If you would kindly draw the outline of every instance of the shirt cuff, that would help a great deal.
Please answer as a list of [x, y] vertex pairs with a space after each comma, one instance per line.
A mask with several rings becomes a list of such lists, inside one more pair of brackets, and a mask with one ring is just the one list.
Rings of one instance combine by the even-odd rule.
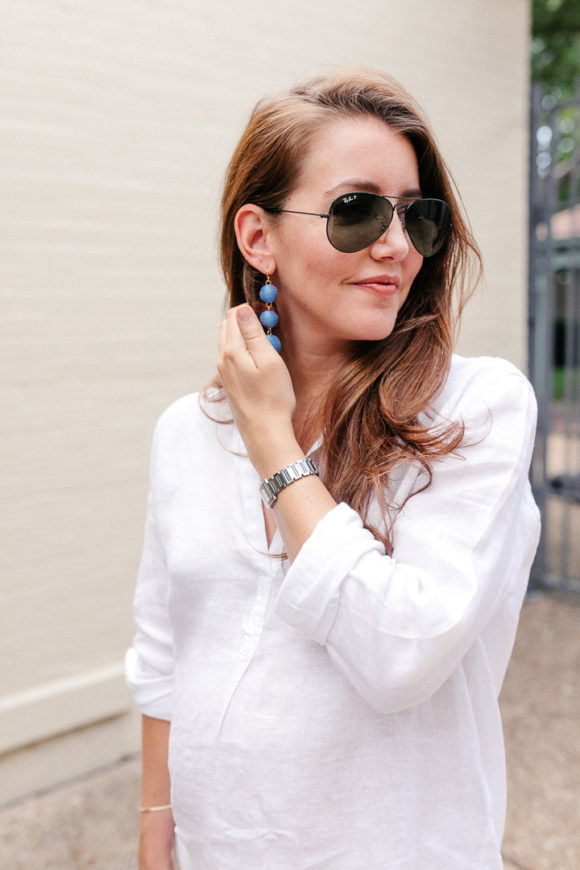
[[171, 721], [173, 702], [174, 679], [173, 675], [160, 674], [149, 671], [143, 666], [136, 650], [132, 647], [126, 651], [124, 663], [126, 681], [133, 693], [135, 702], [143, 714], [151, 717]]
[[373, 551], [385, 556], [384, 547], [363, 524], [359, 515], [344, 502], [334, 508], [321, 519], [291, 565], [283, 582], [276, 601], [275, 610], [279, 616], [306, 636], [322, 645], [326, 643], [337, 614], [340, 598], [340, 587], [361, 557]]

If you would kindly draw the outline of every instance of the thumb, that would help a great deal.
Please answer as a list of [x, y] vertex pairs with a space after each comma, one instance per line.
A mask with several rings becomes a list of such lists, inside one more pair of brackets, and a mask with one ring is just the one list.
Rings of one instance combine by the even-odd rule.
[[247, 304], [242, 304], [236, 310], [236, 318], [239, 329], [249, 351], [253, 355], [269, 345], [261, 323], [253, 309]]
[[236, 318], [241, 333], [246, 340], [250, 340], [258, 338], [263, 332], [262, 327], [258, 318], [252, 308], [247, 304], [241, 304], [236, 311]]

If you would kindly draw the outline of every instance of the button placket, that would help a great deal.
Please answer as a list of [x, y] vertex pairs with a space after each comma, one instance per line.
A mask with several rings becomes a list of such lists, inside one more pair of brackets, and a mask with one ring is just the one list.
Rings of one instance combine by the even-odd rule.
[[245, 450], [240, 435], [238, 444], [235, 449], [238, 454], [239, 472], [237, 476], [244, 519], [244, 529], [247, 537], [246, 544], [246, 552], [250, 551], [250, 557], [254, 569], [257, 589], [251, 607], [243, 620], [242, 629], [243, 637], [239, 648], [242, 656], [250, 658], [254, 655], [262, 635], [272, 599], [273, 581], [279, 570], [280, 560], [274, 553], [281, 552], [282, 544], [278, 529], [274, 534], [269, 552], [268, 548], [259, 487], [260, 480], [254, 468], [244, 454]]

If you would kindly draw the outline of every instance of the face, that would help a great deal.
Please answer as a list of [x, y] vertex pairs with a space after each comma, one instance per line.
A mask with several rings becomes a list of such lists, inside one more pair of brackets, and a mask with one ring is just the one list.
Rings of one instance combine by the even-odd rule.
[[[395, 211], [390, 227], [375, 243], [356, 253], [342, 253], [332, 247], [326, 236], [326, 220], [321, 217], [283, 213], [271, 221], [269, 235], [270, 248], [275, 257], [276, 267], [272, 280], [279, 288], [277, 305], [280, 316], [280, 334], [286, 349], [301, 345], [322, 352], [341, 351], [353, 340], [381, 340], [392, 332], [399, 311], [423, 262], [423, 258], [411, 244]], [[317, 133], [304, 160], [297, 185], [284, 204], [284, 208], [313, 212], [327, 212], [332, 201], [341, 194], [358, 190], [392, 196], [420, 196], [418, 166], [414, 151], [409, 141], [377, 118], [344, 118], [327, 124]]]

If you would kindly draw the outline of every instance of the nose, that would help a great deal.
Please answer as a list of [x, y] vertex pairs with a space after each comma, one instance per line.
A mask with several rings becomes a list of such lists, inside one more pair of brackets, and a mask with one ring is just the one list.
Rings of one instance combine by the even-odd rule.
[[371, 247], [371, 253], [378, 259], [389, 257], [396, 260], [402, 260], [409, 252], [410, 244], [397, 210], [395, 209], [391, 222], [386, 230], [380, 237]]

